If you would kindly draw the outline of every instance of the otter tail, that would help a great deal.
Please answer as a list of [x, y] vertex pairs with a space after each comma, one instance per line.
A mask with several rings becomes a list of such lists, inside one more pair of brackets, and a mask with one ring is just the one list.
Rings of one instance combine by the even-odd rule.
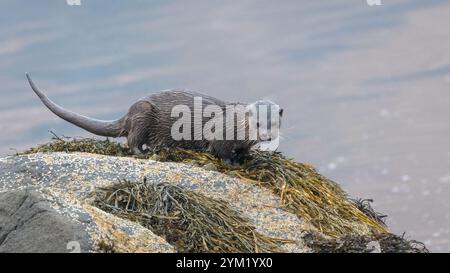
[[113, 137], [118, 137], [123, 135], [123, 118], [117, 120], [107, 121], [94, 119], [69, 111], [56, 104], [49, 99], [46, 95], [37, 88], [31, 79], [28, 73], [26, 73], [26, 76], [30, 85], [32, 89], [37, 95], [46, 107], [59, 117], [67, 121], [92, 133], [100, 136]]

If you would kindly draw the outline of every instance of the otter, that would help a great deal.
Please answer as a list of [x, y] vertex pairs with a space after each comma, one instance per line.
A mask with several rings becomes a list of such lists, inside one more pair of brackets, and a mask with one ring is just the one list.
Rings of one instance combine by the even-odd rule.
[[[99, 120], [84, 116], [67, 110], [53, 102], [41, 91], [36, 86], [28, 73], [25, 74], [31, 88], [49, 110], [59, 117], [93, 134], [106, 137], [126, 137], [130, 152], [137, 155], [147, 153], [161, 147], [171, 148], [178, 147], [198, 151], [209, 152], [227, 162], [237, 162], [259, 143], [270, 140], [275, 137], [267, 133], [270, 126], [279, 128], [281, 122], [277, 123], [283, 115], [283, 109], [278, 108], [277, 119], [273, 121], [264, 120], [269, 126], [263, 134], [257, 134], [256, 138], [250, 138], [247, 131], [245, 138], [228, 140], [220, 138], [214, 139], [196, 138], [195, 133], [191, 133], [192, 138], [175, 140], [173, 136], [173, 128], [180, 116], [173, 113], [174, 108], [181, 105], [186, 106], [195, 113], [195, 98], [201, 98], [201, 111], [210, 106], [216, 106], [221, 110], [226, 111], [228, 105], [236, 106], [240, 110], [236, 112], [237, 120], [226, 118], [217, 113], [208, 117], [201, 117], [201, 125], [205, 126], [208, 121], [225, 120], [222, 126], [214, 127], [211, 134], [224, 135], [226, 130], [234, 128], [234, 137], [236, 137], [237, 127], [242, 126], [248, 131], [250, 124], [250, 118], [258, 116], [258, 109], [262, 106], [272, 106], [276, 104], [271, 101], [262, 100], [249, 104], [226, 102], [216, 98], [195, 92], [182, 90], [167, 90], [144, 97], [132, 104], [125, 116], [115, 120]], [[190, 132], [194, 132], [195, 120], [190, 119], [191, 128]], [[255, 126], [260, 127], [261, 123], [258, 119]]]

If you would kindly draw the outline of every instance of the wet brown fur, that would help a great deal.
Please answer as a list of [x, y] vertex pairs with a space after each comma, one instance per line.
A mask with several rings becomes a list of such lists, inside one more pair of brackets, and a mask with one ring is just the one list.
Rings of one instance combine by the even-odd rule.
[[[54, 113], [60, 117], [72, 123], [97, 135], [113, 137], [126, 137], [128, 146], [133, 153], [138, 154], [144, 153], [159, 147], [178, 147], [200, 151], [208, 151], [220, 158], [227, 160], [234, 161], [242, 155], [246, 154], [258, 141], [240, 140], [183, 140], [177, 141], [172, 138], [171, 131], [172, 126], [180, 117], [171, 117], [171, 113], [174, 106], [179, 105], [186, 105], [191, 109], [193, 117], [194, 101], [194, 97], [202, 97], [203, 108], [209, 105], [218, 105], [225, 113], [225, 106], [231, 104], [215, 98], [197, 93], [178, 90], [163, 91], [143, 98], [134, 103], [129, 109], [126, 115], [118, 120], [110, 121], [104, 121], [88, 118], [69, 111], [57, 105], [50, 100], [36, 87], [27, 73], [28, 80], [32, 88], [46, 106]], [[203, 118], [203, 126], [207, 121], [211, 118]], [[194, 132], [192, 121], [191, 131]], [[240, 123], [245, 122], [248, 129], [246, 121], [239, 121]]]

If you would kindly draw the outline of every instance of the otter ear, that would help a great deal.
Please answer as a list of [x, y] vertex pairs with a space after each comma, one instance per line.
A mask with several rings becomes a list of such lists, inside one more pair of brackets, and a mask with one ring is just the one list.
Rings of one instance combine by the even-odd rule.
[[282, 118], [284, 110], [282, 107], [279, 111], [280, 118], [281, 116]]

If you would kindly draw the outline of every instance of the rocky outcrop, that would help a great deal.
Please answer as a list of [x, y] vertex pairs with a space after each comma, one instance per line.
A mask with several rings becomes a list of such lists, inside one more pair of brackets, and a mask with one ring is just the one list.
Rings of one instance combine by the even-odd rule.
[[[147, 183], [169, 183], [214, 199], [223, 200], [250, 222], [258, 233], [268, 237], [284, 239], [287, 243], [283, 244], [279, 250], [289, 252], [306, 252], [310, 250], [303, 242], [300, 231], [315, 230], [313, 226], [284, 210], [279, 198], [266, 189], [258, 186], [251, 182], [238, 179], [213, 171], [178, 163], [166, 163], [149, 160], [104, 156], [82, 153], [59, 153], [39, 154], [13, 156], [0, 159], [0, 191], [4, 192], [0, 208], [3, 213], [0, 219], [0, 226], [13, 230], [10, 223], [24, 223], [21, 229], [11, 232], [5, 231], [7, 240], [0, 240], [0, 250], [9, 251], [70, 252], [74, 241], [80, 243], [80, 251], [160, 252], [172, 252], [176, 250], [162, 238], [138, 223], [124, 219], [103, 211], [92, 205], [92, 192], [97, 188], [114, 184], [121, 180], [140, 181], [145, 176]], [[49, 244], [43, 236], [46, 232], [48, 224], [58, 230], [45, 236], [56, 236], [53, 244]], [[22, 248], [12, 249], [7, 243], [12, 240], [21, 240]], [[22, 199], [28, 200], [24, 206], [34, 206], [34, 211], [19, 206]], [[37, 234], [41, 234], [42, 240], [36, 240]], [[33, 215], [41, 211], [42, 217]]]
[[[86, 153], [69, 153], [55, 152], [12, 156], [0, 159], [0, 252], [173, 252], [180, 251], [301, 252], [320, 252], [317, 246], [326, 251], [341, 251], [342, 244], [323, 234], [310, 221], [292, 213], [282, 201], [282, 197], [254, 180], [237, 178], [218, 172], [212, 163], [203, 168], [181, 163], [161, 162], [152, 160], [109, 156]], [[374, 243], [369, 230], [364, 223], [354, 221], [358, 244], [351, 243], [352, 251], [370, 249], [365, 243]], [[402, 247], [409, 248], [406, 240]], [[385, 238], [382, 246], [387, 246]]]
[[55, 210], [51, 208], [45, 200], [36, 192], [25, 190], [15, 190], [7, 192], [0, 193], [0, 252], [65, 252], [69, 250], [84, 252], [91, 250], [92, 246], [89, 242], [89, 235], [83, 227], [70, 219], [62, 216]]

